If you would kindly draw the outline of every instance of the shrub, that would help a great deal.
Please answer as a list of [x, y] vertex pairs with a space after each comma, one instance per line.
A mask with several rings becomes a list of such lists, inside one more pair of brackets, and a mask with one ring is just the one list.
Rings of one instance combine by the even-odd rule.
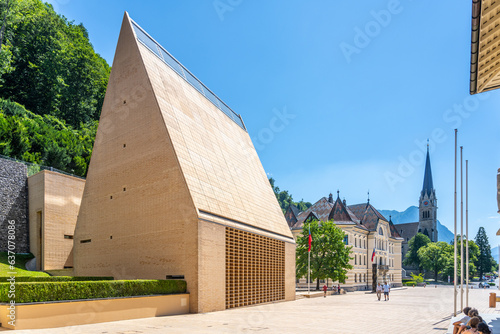
[[403, 285], [407, 286], [411, 286], [415, 285], [416, 287], [417, 283], [418, 282], [414, 281], [410, 280], [410, 281], [403, 282]]
[[[15, 284], [15, 297], [14, 299], [16, 303], [24, 303], [54, 301], [120, 297], [169, 294], [186, 293], [186, 282], [182, 280], [118, 280], [116, 281], [77, 281], [55, 282], [23, 282]], [[10, 283], [0, 283], [0, 302], [10, 302], [11, 298], [8, 297]]]
[[423, 273], [418, 274], [420, 275], [416, 275], [412, 273], [411, 274], [412, 280], [418, 283], [420, 283], [424, 282], [424, 280]]
[[[23, 276], [19, 276], [15, 278], [15, 283], [22, 282], [53, 282], [76, 281], [96, 281], [113, 280], [113, 277], [88, 277], [74, 276], [76, 277], [68, 276], [59, 276], [37, 277]], [[5, 282], [11, 282], [7, 280], [11, 277], [0, 277], [0, 283]]]

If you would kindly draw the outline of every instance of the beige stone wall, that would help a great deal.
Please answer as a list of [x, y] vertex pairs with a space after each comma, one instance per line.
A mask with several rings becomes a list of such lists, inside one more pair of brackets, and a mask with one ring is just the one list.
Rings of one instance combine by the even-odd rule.
[[198, 312], [210, 312], [225, 309], [225, 297], [226, 293], [225, 288], [226, 282], [225, 253], [225, 239], [226, 235], [224, 226], [207, 222], [199, 221], [199, 275], [200, 279], [199, 284], [199, 297]]
[[37, 259], [37, 269], [50, 270], [73, 266], [71, 253], [73, 246], [73, 236], [83, 191], [85, 180], [71, 176], [44, 170], [28, 178], [30, 229], [30, 250]]
[[285, 241], [285, 300], [289, 301], [291, 300], [295, 300], [295, 283], [296, 277], [295, 270], [296, 254], [295, 256], [296, 245]]
[[[225, 309], [225, 241], [222, 232], [225, 219], [253, 233], [257, 230], [293, 242], [291, 235], [248, 134], [195, 90], [145, 47], [136, 41], [129, 19], [125, 14], [104, 103], [75, 234], [74, 262], [76, 275], [108, 275], [117, 278], [163, 278], [167, 275], [184, 275], [190, 295], [190, 312], [207, 312]], [[288, 265], [294, 264], [294, 259], [289, 258]], [[286, 282], [293, 285], [293, 279]]]
[[44, 183], [45, 173], [41, 172], [28, 178], [29, 218], [29, 226], [30, 252], [36, 257], [36, 270], [44, 270], [43, 261], [43, 251], [42, 236], [44, 233], [43, 229], [44, 213], [45, 213], [44, 206]]
[[190, 294], [190, 312], [198, 312], [198, 225], [197, 214], [180, 168], [171, 142], [147, 75], [127, 15], [121, 31], [105, 99], [88, 174], [75, 235], [74, 263], [76, 275], [106, 275], [121, 279], [142, 278], [165, 279], [167, 275], [183, 275], [188, 283], [187, 290]]

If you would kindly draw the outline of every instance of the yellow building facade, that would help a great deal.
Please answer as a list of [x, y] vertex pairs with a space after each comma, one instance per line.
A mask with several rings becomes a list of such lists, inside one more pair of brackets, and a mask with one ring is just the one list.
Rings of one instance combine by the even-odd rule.
[[[339, 197], [334, 201], [331, 193], [328, 199], [324, 197], [314, 204], [307, 210], [299, 213], [296, 209], [289, 208], [285, 215], [295, 239], [303, 233], [303, 223], [311, 218], [320, 221], [332, 220], [345, 234], [344, 244], [352, 247], [350, 264], [354, 267], [347, 274], [347, 281], [341, 284], [342, 288], [349, 291], [360, 290], [372, 290], [374, 282], [387, 282], [394, 286], [402, 286], [402, 270], [401, 245], [402, 241], [393, 224], [377, 211], [370, 203], [366, 203], [348, 206]], [[301, 279], [297, 281], [298, 288], [307, 286], [307, 279]], [[329, 284], [336, 284], [340, 283], [328, 280]]]

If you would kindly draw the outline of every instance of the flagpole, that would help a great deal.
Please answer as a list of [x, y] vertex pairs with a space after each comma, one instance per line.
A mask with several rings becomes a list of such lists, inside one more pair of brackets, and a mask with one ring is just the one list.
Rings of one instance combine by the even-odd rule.
[[468, 233], [468, 160], [466, 160], [466, 307], [470, 306], [469, 305], [468, 303], [469, 291], [469, 253], [468, 240], [469, 242]]
[[463, 179], [463, 146], [460, 146], [460, 168], [461, 178], [460, 182], [461, 188], [461, 207], [460, 218], [461, 222], [460, 245], [461, 250], [460, 252], [461, 256], [460, 267], [460, 289], [461, 293], [460, 310], [463, 310], [463, 295], [464, 291], [463, 290], [464, 272], [463, 267], [464, 269], [464, 256], [463, 233]]
[[310, 250], [308, 253], [308, 294], [310, 294]]
[[456, 316], [457, 312], [456, 313], [457, 307], [457, 270], [456, 272], [457, 266], [457, 129], [455, 129], [455, 161], [454, 190], [454, 246], [454, 311], [453, 315]]
[[311, 224], [309, 221], [309, 228], [308, 245], [308, 295], [310, 295], [310, 255], [312, 243], [312, 239], [310, 225]]

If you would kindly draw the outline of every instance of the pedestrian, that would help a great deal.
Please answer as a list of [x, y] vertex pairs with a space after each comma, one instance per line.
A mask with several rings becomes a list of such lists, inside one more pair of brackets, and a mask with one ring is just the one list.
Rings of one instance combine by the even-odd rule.
[[323, 287], [324, 294], [324, 298], [326, 298], [327, 290], [327, 286], [326, 283]]
[[340, 285], [339, 283], [338, 285], [338, 294], [340, 295], [341, 290]]
[[386, 283], [388, 282], [384, 282], [383, 288], [385, 301], [388, 301], [389, 299], [390, 286]]
[[379, 283], [381, 282], [379, 282], [376, 288], [376, 294], [379, 302], [381, 300], [382, 288], [381, 284]]

